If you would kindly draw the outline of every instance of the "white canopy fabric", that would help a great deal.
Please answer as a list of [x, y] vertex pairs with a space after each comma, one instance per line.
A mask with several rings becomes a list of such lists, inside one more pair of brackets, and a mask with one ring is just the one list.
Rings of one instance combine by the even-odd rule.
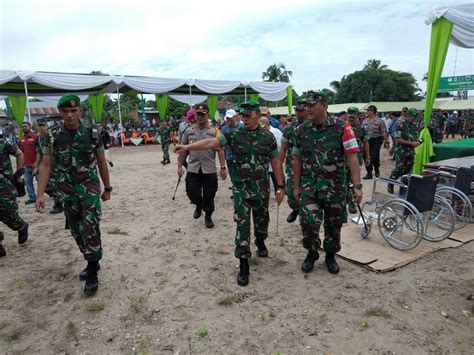
[[190, 95], [181, 94], [177, 95], [170, 95], [171, 98], [182, 103], [187, 104], [190, 106], [200, 103], [201, 103], [207, 100], [208, 96], [202, 95]]
[[210, 95], [237, 94], [237, 95], [258, 93], [264, 99], [270, 101], [277, 101], [286, 97], [289, 83], [271, 82], [257, 82], [191, 79], [181, 79], [112, 75], [101, 75], [22, 71], [0, 70], [0, 95], [19, 96], [24, 96], [27, 86], [29, 96], [45, 96], [60, 95], [66, 92], [78, 94], [94, 94], [99, 92], [110, 93], [123, 92], [130, 89], [149, 94], [163, 94], [178, 95], [183, 94]]
[[473, 3], [459, 5], [434, 7], [426, 16], [425, 21], [426, 25], [430, 25], [441, 17], [446, 18], [449, 22], [453, 23], [451, 38], [451, 43], [457, 46], [467, 48], [474, 48], [474, 3]]

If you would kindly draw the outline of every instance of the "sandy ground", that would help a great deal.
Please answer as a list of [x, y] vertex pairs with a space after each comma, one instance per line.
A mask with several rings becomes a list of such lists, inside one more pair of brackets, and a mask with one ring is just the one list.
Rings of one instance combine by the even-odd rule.
[[[176, 157], [172, 155], [172, 164], [163, 167], [159, 162], [162, 157], [160, 146], [112, 148], [111, 155], [115, 164], [110, 173], [114, 189], [112, 200], [104, 204], [101, 228], [103, 233], [104, 257], [100, 274], [100, 290], [94, 298], [84, 298], [78, 274], [85, 264], [72, 238], [64, 228], [64, 215], [37, 214], [32, 206], [24, 206], [24, 197], [20, 201], [20, 213], [30, 224], [30, 241], [23, 247], [16, 245], [16, 234], [5, 227], [7, 257], [0, 258], [0, 354], [35, 353], [137, 354], [158, 353], [180, 354], [197, 353], [282, 354], [359, 353], [368, 354], [472, 353], [474, 347], [472, 310], [474, 289], [473, 272], [473, 242], [459, 248], [440, 251], [393, 272], [378, 274], [339, 258], [341, 273], [335, 276], [328, 273], [320, 260], [311, 274], [305, 275], [299, 270], [306, 251], [301, 247], [299, 225], [285, 223], [289, 209], [285, 201], [280, 208], [279, 237], [276, 236], [276, 204], [271, 200], [271, 220], [268, 242], [270, 257], [266, 259], [252, 257], [251, 280], [247, 287], [239, 287], [235, 282], [238, 260], [233, 257], [235, 227], [232, 217], [230, 181], [220, 182], [214, 218], [217, 227], [211, 230], [205, 228], [203, 218], [196, 220], [181, 183], [175, 201], [171, 200], [176, 182]], [[385, 157], [383, 173], [387, 174], [394, 164]]]

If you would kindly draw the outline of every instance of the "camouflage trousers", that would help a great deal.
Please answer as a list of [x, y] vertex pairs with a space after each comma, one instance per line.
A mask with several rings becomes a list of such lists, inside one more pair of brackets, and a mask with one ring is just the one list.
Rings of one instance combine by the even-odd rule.
[[396, 160], [395, 167], [392, 171], [390, 175], [391, 180], [392, 179], [397, 179], [406, 174], [411, 173], [413, 167], [414, 161], [414, 156], [408, 156], [400, 154], [396, 156]]
[[168, 142], [163, 142], [162, 145], [163, 155], [163, 159], [164, 161], [169, 160], [169, 147], [170, 143]]
[[342, 226], [346, 221], [347, 217], [345, 196], [346, 192], [342, 190], [340, 194], [324, 198], [318, 197], [317, 192], [312, 189], [307, 188], [303, 188], [301, 192], [301, 203], [299, 213], [303, 237], [302, 241], [304, 248], [310, 251], [317, 251], [321, 246], [321, 241], [319, 235], [320, 226], [324, 220], [324, 235], [323, 248], [325, 252], [331, 254], [336, 253], [341, 250], [340, 239], [340, 233]]
[[292, 210], [296, 210], [299, 209], [299, 201], [296, 200], [294, 196], [294, 186], [293, 171], [289, 169], [286, 172], [287, 179], [286, 184], [285, 192], [287, 197], [287, 201], [289, 206]]
[[101, 215], [100, 197], [97, 195], [87, 196], [84, 201], [64, 202], [64, 211], [66, 218], [66, 228], [70, 230], [72, 235], [84, 256], [84, 259], [88, 261], [99, 261], [102, 257], [101, 235], [99, 226]]
[[[9, 228], [15, 231], [18, 231], [22, 229], [26, 226], [26, 222], [19, 216], [18, 209], [18, 205], [15, 199], [10, 199], [0, 198], [0, 218], [1, 222], [5, 223]], [[2, 232], [0, 232], [0, 243], [4, 237]]]
[[260, 199], [249, 199], [243, 198], [243, 194], [238, 191], [234, 191], [234, 220], [237, 224], [237, 228], [235, 242], [235, 257], [240, 258], [251, 258], [250, 239], [250, 234], [251, 214], [253, 215], [254, 229], [254, 234], [256, 238], [265, 240], [268, 236], [269, 214], [268, 210], [269, 198], [269, 194]]

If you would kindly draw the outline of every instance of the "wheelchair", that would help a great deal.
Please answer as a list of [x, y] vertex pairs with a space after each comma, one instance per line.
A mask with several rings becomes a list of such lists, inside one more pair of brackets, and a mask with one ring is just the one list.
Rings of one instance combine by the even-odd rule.
[[473, 222], [473, 210], [472, 203], [469, 198], [472, 187], [472, 177], [474, 173], [474, 169], [467, 167], [460, 167], [458, 168], [446, 166], [442, 166], [437, 169], [425, 169], [423, 173], [432, 174], [437, 172], [440, 176], [440, 181], [436, 190], [436, 194], [446, 200], [450, 204], [454, 211], [456, 216], [456, 222], [455, 229], [457, 230], [463, 228], [468, 223]]
[[[366, 239], [371, 231], [372, 222], [377, 223], [380, 232], [385, 241], [394, 248], [400, 250], [407, 250], [415, 248], [423, 239], [433, 242], [439, 242], [449, 237], [455, 229], [456, 216], [449, 202], [435, 194], [439, 178], [439, 174], [424, 175], [409, 175], [402, 177], [401, 181], [383, 177], [375, 178], [372, 194], [372, 200], [366, 201], [362, 207], [358, 206], [360, 215], [352, 220], [359, 225], [362, 218], [361, 238]], [[394, 195], [378, 191], [376, 186], [381, 184], [392, 184], [400, 187], [400, 195]], [[364, 212], [367, 206], [368, 211]]]

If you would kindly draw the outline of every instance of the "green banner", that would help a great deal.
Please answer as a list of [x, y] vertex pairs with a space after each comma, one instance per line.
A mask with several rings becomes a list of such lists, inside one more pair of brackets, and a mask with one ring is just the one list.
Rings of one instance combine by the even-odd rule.
[[26, 97], [24, 96], [10, 96], [9, 99], [12, 109], [13, 114], [15, 118], [19, 128], [19, 136], [20, 138], [24, 135], [21, 129], [21, 126], [24, 121], [26, 108]]
[[155, 103], [160, 117], [160, 121], [165, 121], [166, 119], [166, 113], [168, 101], [168, 96], [164, 94], [155, 94], [155, 99], [156, 99]]
[[287, 89], [287, 93], [288, 111], [290, 115], [291, 115], [293, 111], [293, 91], [291, 86], [290, 85]]
[[103, 106], [104, 100], [104, 93], [97, 93], [99, 94], [91, 95], [89, 96], [89, 100], [92, 110], [94, 118], [96, 123], [101, 123], [102, 121]]
[[459, 91], [464, 90], [474, 90], [474, 75], [466, 75], [462, 76], [442, 77], [441, 76], [438, 91], [439, 92]]
[[217, 106], [218, 96], [208, 96], [208, 100], [207, 101], [209, 109], [209, 115], [211, 120], [214, 125], [215, 122], [215, 115], [217, 108]]
[[428, 128], [430, 121], [434, 102], [436, 95], [436, 90], [439, 86], [439, 82], [444, 65], [451, 35], [452, 24], [442, 16], [432, 24], [428, 73], [427, 87], [425, 107], [424, 118], [424, 127], [420, 134], [420, 138], [423, 139], [423, 143], [414, 149], [416, 153], [413, 169], [413, 173], [417, 174], [421, 174], [424, 165], [430, 161], [430, 157], [434, 155], [431, 137]]

